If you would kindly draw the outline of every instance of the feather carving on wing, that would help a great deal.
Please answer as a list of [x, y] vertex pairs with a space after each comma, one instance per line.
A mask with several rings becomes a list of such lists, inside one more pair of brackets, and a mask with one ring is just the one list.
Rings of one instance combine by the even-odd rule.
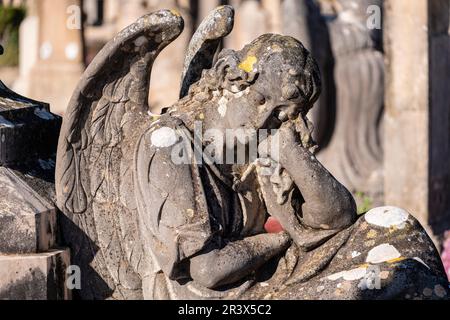
[[[57, 155], [56, 186], [58, 207], [64, 213], [61, 217], [62, 239], [71, 249], [72, 263], [79, 266], [82, 272], [82, 287], [78, 294], [82, 299], [139, 299], [143, 297], [142, 279], [146, 278], [153, 266], [144, 253], [139, 232], [139, 224], [134, 192], [133, 169], [136, 143], [151, 121], [149, 114], [148, 98], [151, 68], [158, 54], [182, 32], [184, 24], [180, 14], [167, 10], [161, 10], [143, 17], [122, 31], [102, 49], [85, 71], [69, 103], [60, 136]], [[211, 67], [222, 38], [229, 34], [233, 26], [234, 10], [229, 6], [220, 6], [207, 16], [193, 37], [187, 52], [182, 79], [182, 96], [186, 94], [191, 86], [200, 79], [203, 70]]]
[[131, 168], [133, 151], [129, 142], [133, 140], [137, 126], [150, 121], [148, 99], [151, 67], [157, 55], [183, 31], [183, 19], [176, 12], [162, 10], [143, 17], [122, 31], [102, 49], [84, 73], [70, 101], [64, 120], [59, 142], [56, 175], [56, 185], [58, 206], [75, 227], [68, 231], [68, 225], [63, 235], [71, 245], [73, 261], [84, 271], [84, 267], [94, 269], [98, 276], [91, 275], [82, 275], [84, 281], [81, 296], [85, 298], [101, 299], [110, 297], [115, 298], [139, 298], [141, 286], [137, 270], [141, 262], [140, 245], [136, 238], [137, 230], [133, 205], [126, 194], [130, 188], [132, 176]]

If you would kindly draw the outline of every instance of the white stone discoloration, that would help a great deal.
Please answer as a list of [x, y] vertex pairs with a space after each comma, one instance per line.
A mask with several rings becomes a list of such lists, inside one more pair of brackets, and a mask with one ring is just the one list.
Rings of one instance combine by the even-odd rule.
[[232, 93], [236, 93], [240, 92], [240, 90], [236, 85], [232, 85], [230, 89]]
[[351, 255], [353, 259], [354, 258], [355, 258], [361, 255], [361, 253], [357, 251], [353, 251]]
[[[234, 98], [235, 99], [241, 98], [242, 96], [247, 95], [249, 94], [250, 90], [250, 88], [249, 87], [244, 90], [241, 91], [240, 89], [235, 86], [231, 87], [231, 91], [227, 90], [223, 90], [223, 95], [226, 99], [230, 100]], [[220, 93], [219, 94], [220, 96]]]
[[177, 136], [174, 130], [168, 127], [163, 127], [156, 130], [152, 133], [151, 140], [151, 144], [156, 147], [161, 148], [165, 148], [173, 146], [177, 141]]
[[37, 108], [34, 110], [34, 114], [40, 118], [44, 120], [45, 120], [49, 121], [54, 119], [54, 116], [49, 112], [43, 108]]
[[377, 264], [385, 262], [391, 260], [396, 259], [401, 257], [401, 255], [399, 251], [393, 246], [389, 244], [382, 244], [370, 250], [366, 259], [367, 264], [368, 263]]
[[334, 281], [338, 280], [342, 278], [347, 281], [351, 281], [358, 280], [364, 278], [367, 272], [367, 268], [363, 267], [359, 267], [361, 268], [358, 268], [341, 272], [328, 276], [328, 279]]
[[219, 100], [218, 105], [219, 103], [218, 111], [220, 115], [222, 118], [225, 117], [227, 110], [227, 106], [228, 100], [224, 97], [223, 97]]
[[385, 207], [381, 207], [370, 210], [365, 216], [365, 220], [370, 224], [382, 227], [389, 228], [391, 227], [404, 228], [409, 217], [409, 213], [402, 209], [395, 207], [387, 206]]
[[422, 260], [422, 259], [418, 257], [415, 257], [412, 259], [417, 261], [426, 267], [430, 270], [432, 269]]
[[4, 118], [5, 117], [0, 116], [0, 127], [14, 128], [14, 124]]

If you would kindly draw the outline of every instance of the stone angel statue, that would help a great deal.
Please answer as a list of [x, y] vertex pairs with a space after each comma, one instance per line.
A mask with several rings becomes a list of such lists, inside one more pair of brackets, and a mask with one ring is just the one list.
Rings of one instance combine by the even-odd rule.
[[[164, 10], [144, 16], [121, 32], [104, 47], [84, 73], [67, 109], [58, 146], [56, 177], [57, 201], [61, 214], [62, 240], [71, 247], [72, 263], [80, 267], [82, 278], [78, 298], [89, 299], [245, 299], [385, 298], [423, 295], [424, 288], [431, 288], [435, 298], [447, 296], [442, 266], [431, 241], [411, 215], [398, 208], [379, 208], [358, 219], [353, 197], [316, 159], [313, 152], [312, 127], [306, 115], [320, 93], [320, 77], [316, 63], [310, 53], [294, 38], [272, 34], [263, 35], [239, 51], [225, 49], [216, 55], [222, 39], [232, 31], [234, 11], [230, 6], [222, 6], [210, 13], [193, 36], [186, 58], [179, 101], [158, 115], [151, 114], [148, 99], [151, 67], [158, 54], [183, 31], [183, 20], [177, 12]], [[247, 151], [256, 144], [258, 148], [257, 157], [246, 156], [236, 160], [233, 153], [240, 148]], [[228, 131], [240, 131], [230, 144], [223, 138]], [[270, 132], [263, 141], [254, 133], [262, 130]], [[223, 161], [231, 152], [233, 161]], [[379, 290], [369, 290], [374, 283]]]

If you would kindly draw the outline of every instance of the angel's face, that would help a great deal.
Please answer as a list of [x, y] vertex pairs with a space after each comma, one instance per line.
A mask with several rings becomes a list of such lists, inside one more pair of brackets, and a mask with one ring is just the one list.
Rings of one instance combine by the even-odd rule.
[[267, 34], [258, 38], [238, 52], [228, 51], [223, 55], [222, 65], [218, 63], [219, 67], [224, 65], [228, 68], [217, 68], [217, 70], [224, 70], [226, 80], [223, 85], [220, 97], [217, 96], [217, 111], [220, 116], [220, 120], [227, 129], [242, 129], [252, 132], [256, 132], [261, 129], [278, 129], [284, 122], [298, 119], [307, 124], [306, 115], [320, 92], [320, 77], [317, 65], [302, 44], [293, 38], [277, 35]]
[[[274, 73], [260, 76], [256, 82], [245, 90], [234, 94], [230, 92], [226, 93], [219, 104], [219, 111], [222, 111], [228, 128], [233, 129], [243, 128], [244, 129], [276, 129], [280, 127], [283, 122], [296, 119], [300, 116], [305, 117], [311, 106], [304, 95], [303, 85], [305, 80], [301, 72], [292, 67], [289, 74]], [[226, 109], [224, 106], [226, 101]]]

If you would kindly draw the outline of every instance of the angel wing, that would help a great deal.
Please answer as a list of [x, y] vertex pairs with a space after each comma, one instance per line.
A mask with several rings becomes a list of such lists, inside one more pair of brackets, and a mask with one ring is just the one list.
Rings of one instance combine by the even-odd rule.
[[192, 38], [188, 48], [184, 65], [181, 84], [180, 98], [184, 97], [188, 94], [190, 86], [201, 78], [202, 71], [211, 68], [213, 64], [215, 55], [221, 43], [221, 40], [231, 32], [234, 26], [234, 8], [228, 5], [224, 5], [217, 8], [209, 13], [202, 22]]
[[63, 212], [61, 224], [64, 241], [71, 247], [73, 263], [82, 269], [82, 287], [79, 293], [82, 298], [94, 299], [117, 298], [124, 299], [141, 297], [141, 282], [138, 272], [142, 259], [132, 193], [131, 168], [133, 152], [132, 147], [138, 127], [150, 121], [148, 100], [151, 67], [157, 55], [183, 31], [184, 23], [180, 15], [174, 11], [162, 10], [143, 17], [122, 31], [104, 47], [85, 71], [70, 101], [62, 127], [57, 153], [56, 186], [58, 207]]

